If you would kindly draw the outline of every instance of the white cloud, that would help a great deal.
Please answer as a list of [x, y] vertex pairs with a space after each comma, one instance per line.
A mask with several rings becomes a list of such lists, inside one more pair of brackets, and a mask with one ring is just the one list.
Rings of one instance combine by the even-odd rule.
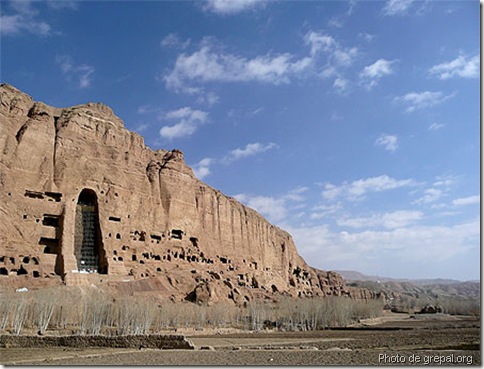
[[47, 23], [25, 15], [19, 14], [12, 15], [0, 15], [0, 33], [3, 35], [13, 35], [18, 34], [24, 31], [34, 34], [45, 36], [49, 35], [51, 32], [51, 26]]
[[69, 82], [75, 80], [79, 88], [83, 89], [84, 88], [90, 87], [92, 80], [92, 75], [95, 71], [94, 67], [90, 65], [84, 64], [78, 64], [74, 61], [72, 57], [67, 55], [61, 55], [56, 57], [56, 62], [59, 66], [62, 73]]
[[195, 165], [193, 166], [193, 170], [196, 177], [201, 180], [211, 174], [210, 167], [210, 165], [214, 163], [214, 159], [210, 158], [204, 158], [199, 162]]
[[305, 39], [306, 44], [310, 46], [310, 53], [312, 57], [323, 51], [325, 52], [329, 52], [337, 48], [338, 44], [332, 36], [312, 31], [311, 31], [306, 34]]
[[436, 131], [442, 128], [443, 126], [444, 128], [444, 124], [436, 123], [435, 122], [431, 124], [428, 128], [429, 131]]
[[443, 197], [446, 193], [442, 190], [437, 188], [429, 188], [424, 191], [424, 195], [412, 203], [417, 204], [419, 205], [431, 203], [436, 201]]
[[375, 145], [384, 147], [385, 150], [394, 152], [398, 147], [398, 140], [397, 136], [393, 135], [389, 135], [383, 134], [375, 141]]
[[363, 32], [361, 33], [359, 33], [358, 36], [367, 42], [372, 42], [375, 37], [375, 35]]
[[333, 215], [342, 209], [342, 207], [340, 203], [332, 203], [334, 204], [326, 205], [320, 205], [314, 206], [311, 210], [309, 217], [312, 220], [322, 219], [327, 217]]
[[463, 197], [465, 198], [460, 198], [453, 200], [453, 205], [456, 206], [463, 206], [476, 204], [480, 204], [480, 195], [473, 195], [475, 196]]
[[383, 59], [379, 59], [371, 65], [365, 66], [363, 70], [360, 74], [360, 78], [365, 86], [370, 89], [375, 86], [382, 77], [389, 75], [393, 73], [392, 65], [396, 62]]
[[368, 228], [383, 227], [389, 229], [402, 228], [414, 223], [423, 218], [423, 213], [419, 211], [409, 211], [404, 210], [398, 211], [380, 214], [375, 214], [369, 217], [345, 218], [337, 220], [337, 224], [341, 226], [346, 226], [354, 228]]
[[395, 101], [403, 104], [407, 106], [406, 112], [412, 112], [418, 109], [429, 108], [440, 104], [453, 97], [456, 93], [449, 95], [444, 95], [442, 91], [435, 92], [427, 91], [422, 92], [412, 92], [402, 96], [395, 98]]
[[391, 67], [394, 62], [395, 61], [390, 61], [383, 59], [379, 59], [374, 63], [368, 66], [364, 67], [363, 72], [361, 73], [363, 77], [374, 78], [379, 78], [383, 76], [388, 75], [393, 73], [393, 71]]
[[[431, 187], [425, 189], [422, 196], [416, 200], [411, 203], [413, 204], [420, 205], [424, 205], [434, 203], [444, 197], [448, 196], [449, 192], [453, 186], [455, 186], [458, 181], [458, 177], [451, 175], [444, 175], [442, 176], [437, 176]], [[435, 208], [446, 206], [443, 204], [437, 204], [432, 206]]]
[[344, 24], [342, 20], [341, 19], [337, 17], [332, 17], [328, 22], [328, 26], [334, 27], [337, 28], [342, 28]]
[[19, 15], [1, 15], [0, 18], [0, 28], [1, 34], [7, 35], [10, 34], [14, 34], [20, 32], [23, 26], [22, 17]]
[[347, 79], [341, 78], [336, 78], [333, 84], [333, 86], [337, 92], [341, 94], [345, 94], [347, 92], [348, 88], [349, 82]]
[[[251, 143], [242, 148], [238, 148], [231, 151], [221, 159], [215, 158], [205, 158], [193, 166], [192, 167], [197, 178], [202, 179], [211, 174], [210, 167], [216, 163], [229, 164], [237, 160], [262, 153], [278, 147], [278, 145], [273, 143], [264, 144], [258, 143]], [[184, 131], [186, 136], [190, 131], [190, 127], [188, 128], [188, 132], [186, 131], [188, 124], [179, 123], [176, 125], [165, 129], [165, 134], [168, 134], [167, 138], [171, 138], [170, 134], [182, 135]], [[308, 187], [298, 187], [287, 194], [281, 199], [296, 201], [302, 201], [302, 193], [306, 191]], [[179, 116], [184, 114], [173, 114]]]
[[262, 144], [257, 142], [255, 143], [251, 143], [247, 144], [244, 148], [239, 148], [232, 150], [225, 158], [225, 162], [229, 162], [243, 158], [256, 155], [278, 147], [278, 145], [274, 143]]
[[[301, 254], [310, 265], [324, 269], [375, 270], [380, 274], [391, 276], [400, 268], [407, 269], [411, 266], [421, 268], [425, 266], [427, 274], [440, 277], [445, 270], [447, 262], [451, 262], [456, 255], [467, 253], [471, 250], [479, 250], [480, 224], [478, 219], [451, 226], [410, 226], [381, 231], [377, 230], [367, 230], [360, 232], [334, 232], [326, 225], [298, 227], [287, 226], [284, 228], [293, 235], [297, 248]], [[324, 252], [324, 258], [320, 257]]]
[[[42, 36], [48, 36], [52, 34], [52, 27], [44, 20], [39, 15], [39, 11], [34, 4], [41, 3], [37, 1], [25, 0], [16, 0], [8, 2], [8, 3], [13, 12], [10, 14], [3, 13], [0, 17], [0, 34], [12, 36], [26, 32]], [[73, 10], [77, 9], [77, 5], [75, 1], [67, 0], [59, 1], [50, 0], [45, 3], [53, 10], [62, 10], [66, 9]], [[7, 3], [6, 1], [1, 3]]]
[[358, 50], [355, 46], [350, 48], [342, 48], [338, 49], [333, 52], [333, 58], [336, 63], [337, 66], [349, 66], [353, 63], [355, 58], [358, 54]]
[[190, 44], [191, 40], [189, 39], [183, 41], [178, 34], [174, 33], [169, 34], [163, 38], [160, 44], [163, 47], [172, 47], [184, 49], [188, 47]]
[[414, 2], [416, 0], [388, 0], [385, 5], [382, 11], [384, 15], [392, 16], [399, 15], [403, 15], [407, 14], [408, 11]]
[[361, 200], [367, 193], [387, 191], [403, 187], [415, 186], [416, 182], [411, 179], [398, 180], [386, 175], [382, 175], [380, 176], [357, 180], [350, 183], [344, 182], [342, 185], [338, 186], [328, 183], [324, 185], [324, 189], [322, 193], [323, 198], [327, 200], [334, 200], [340, 197], [343, 197], [349, 200]]
[[268, 217], [270, 221], [275, 222], [279, 221], [285, 218], [288, 212], [286, 206], [286, 200], [282, 198], [278, 198], [263, 196], [252, 196], [244, 194], [239, 194], [234, 196], [237, 200], [252, 208], [263, 215]]
[[47, 4], [51, 9], [58, 10], [62, 10], [66, 9], [71, 10], [77, 10], [78, 8], [78, 1], [74, 0], [47, 0]]
[[437, 75], [440, 79], [444, 80], [449, 79], [454, 77], [471, 78], [478, 78], [480, 75], [480, 57], [477, 53], [477, 55], [468, 58], [462, 55], [451, 61], [433, 66], [429, 71], [432, 74]]
[[305, 198], [303, 197], [305, 196], [301, 195], [309, 190], [309, 188], [305, 186], [300, 186], [288, 192], [283, 198], [285, 199], [299, 202], [304, 201]]
[[199, 95], [197, 99], [197, 103], [200, 104], [209, 106], [213, 106], [214, 104], [218, 103], [220, 99], [218, 95], [216, 93], [212, 92], [206, 92], [204, 93]]
[[308, 69], [311, 63], [311, 58], [296, 59], [289, 53], [272, 55], [268, 54], [255, 57], [251, 59], [242, 56], [220, 52], [216, 52], [210, 44], [205, 44], [197, 51], [190, 55], [182, 54], [178, 56], [172, 71], [163, 78], [167, 87], [179, 91], [194, 93], [200, 92], [199, 88], [190, 86], [190, 82], [247, 82], [252, 81], [271, 84], [289, 83], [290, 78], [303, 72]]
[[279, 222], [287, 218], [290, 213], [293, 213], [294, 207], [291, 203], [300, 203], [304, 201], [303, 193], [307, 191], [308, 187], [298, 187], [279, 197], [265, 196], [256, 196], [245, 194], [238, 194], [234, 196], [237, 200], [255, 210], [268, 218], [272, 222]]
[[193, 134], [197, 130], [199, 125], [204, 124], [208, 119], [208, 113], [200, 110], [196, 110], [189, 107], [186, 107], [166, 113], [163, 117], [164, 120], [175, 120], [179, 122], [171, 126], [165, 126], [160, 129], [160, 135], [164, 138], [170, 139], [189, 136]]
[[352, 64], [359, 53], [358, 49], [355, 47], [343, 47], [330, 35], [314, 31], [309, 31], [304, 38], [305, 43], [310, 47], [310, 54], [314, 64], [317, 57], [319, 57], [323, 54], [327, 56], [327, 65], [324, 70], [323, 75], [324, 76], [334, 75], [336, 69], [343, 67], [347, 67]]
[[446, 174], [448, 175], [437, 176], [434, 183], [433, 182], [433, 186], [443, 188], [447, 191], [449, 189], [453, 186], [457, 184], [459, 180], [459, 177], [451, 174]]
[[203, 10], [210, 11], [219, 15], [232, 15], [240, 13], [245, 11], [252, 10], [258, 7], [264, 6], [266, 2], [265, 0], [209, 0], [204, 4]]
[[[198, 50], [191, 53], [182, 53], [178, 56], [172, 69], [161, 77], [167, 88], [180, 92], [195, 94], [200, 94], [204, 91], [199, 85], [203, 83], [214, 82], [256, 82], [276, 85], [289, 83], [295, 78], [302, 78], [315, 73], [324, 78], [335, 76], [339, 76], [339, 69], [351, 66], [359, 53], [357, 47], [343, 47], [332, 36], [322, 33], [311, 31], [304, 36], [304, 42], [310, 48], [309, 55], [298, 57], [290, 53], [268, 53], [251, 57], [226, 52], [217, 46], [213, 38], [204, 38]], [[345, 78], [339, 78], [335, 83], [335, 88], [342, 91]], [[175, 36], [171, 36], [165, 43], [167, 44], [176, 42]]]

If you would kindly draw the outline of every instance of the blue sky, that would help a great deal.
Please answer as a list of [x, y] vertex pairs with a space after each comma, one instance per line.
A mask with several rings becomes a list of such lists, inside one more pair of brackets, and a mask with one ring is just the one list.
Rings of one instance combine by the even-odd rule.
[[1, 1], [1, 81], [10, 83], [37, 99], [60, 108], [96, 100], [111, 106], [128, 128], [141, 134], [150, 148], [181, 149], [199, 179], [261, 212], [270, 221], [292, 233], [301, 256], [311, 265], [326, 270], [357, 270], [364, 273], [389, 277], [479, 279], [480, 257], [480, 18], [478, 1], [256, 1], [252, 0], [166, 1]]

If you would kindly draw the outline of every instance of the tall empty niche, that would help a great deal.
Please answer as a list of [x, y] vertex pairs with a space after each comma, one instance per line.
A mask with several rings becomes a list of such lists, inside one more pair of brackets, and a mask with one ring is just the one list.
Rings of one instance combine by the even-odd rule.
[[107, 262], [102, 244], [102, 240], [98, 214], [98, 203], [96, 193], [90, 189], [85, 189], [80, 193], [76, 208], [75, 223], [74, 251], [77, 261], [78, 270], [82, 272], [107, 274]]

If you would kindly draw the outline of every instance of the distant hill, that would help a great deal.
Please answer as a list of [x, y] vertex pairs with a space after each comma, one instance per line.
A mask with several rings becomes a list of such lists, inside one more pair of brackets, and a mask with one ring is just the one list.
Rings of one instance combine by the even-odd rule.
[[382, 276], [372, 275], [367, 275], [357, 271], [336, 270], [336, 272], [342, 275], [346, 281], [355, 281], [394, 282], [408, 282], [417, 285], [449, 284], [476, 283], [480, 284], [480, 281], [473, 280], [471, 281], [462, 281], [451, 279], [438, 278], [432, 279], [403, 279], [386, 277]]
[[473, 312], [475, 315], [480, 309], [480, 281], [460, 281], [456, 280], [439, 278], [435, 279], [400, 279], [368, 275], [355, 271], [336, 271], [343, 276], [349, 286], [369, 289], [374, 292], [383, 294], [392, 305], [403, 311], [417, 311], [421, 308], [429, 304], [437, 304], [444, 307], [445, 311], [451, 313], [466, 313]]

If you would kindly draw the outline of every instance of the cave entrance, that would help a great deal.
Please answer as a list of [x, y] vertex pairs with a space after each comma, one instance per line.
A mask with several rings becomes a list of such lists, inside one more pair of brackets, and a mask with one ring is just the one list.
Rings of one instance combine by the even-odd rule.
[[93, 190], [85, 189], [80, 193], [76, 208], [75, 220], [74, 253], [76, 257], [78, 270], [82, 272], [107, 274], [107, 262], [102, 244], [101, 232], [99, 223], [97, 195]]

